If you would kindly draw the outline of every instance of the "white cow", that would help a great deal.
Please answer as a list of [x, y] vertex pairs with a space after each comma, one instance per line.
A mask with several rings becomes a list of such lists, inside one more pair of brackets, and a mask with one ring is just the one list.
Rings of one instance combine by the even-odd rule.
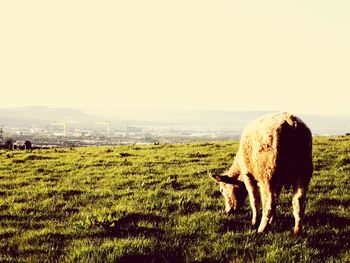
[[261, 205], [262, 207], [262, 216], [260, 224], [258, 228], [258, 232], [265, 232], [267, 225], [271, 223], [275, 215], [276, 203], [281, 190], [283, 186], [288, 189], [291, 185], [294, 191], [293, 200], [293, 213], [295, 220], [294, 233], [298, 235], [301, 231], [301, 222], [304, 212], [304, 204], [307, 188], [313, 172], [312, 155], [312, 136], [310, 130], [303, 121], [289, 113], [279, 113], [275, 114], [269, 114], [253, 121], [245, 128], [241, 137], [239, 148], [231, 167], [224, 175], [211, 175], [219, 183], [221, 191], [225, 199], [225, 211], [229, 213], [237, 209], [240, 204], [242, 204], [248, 192], [250, 202], [252, 210], [252, 224], [256, 226], [257, 220], [257, 216]]

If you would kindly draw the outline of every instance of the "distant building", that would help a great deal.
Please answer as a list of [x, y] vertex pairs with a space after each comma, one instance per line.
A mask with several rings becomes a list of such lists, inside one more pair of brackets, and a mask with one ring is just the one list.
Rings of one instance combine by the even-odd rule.
[[25, 141], [24, 145], [26, 150], [31, 150], [32, 148], [32, 143], [31, 142], [27, 140], [28, 141]]

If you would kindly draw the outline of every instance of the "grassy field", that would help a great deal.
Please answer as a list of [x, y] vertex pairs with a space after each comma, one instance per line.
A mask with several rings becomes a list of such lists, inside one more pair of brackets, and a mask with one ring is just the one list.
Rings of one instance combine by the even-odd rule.
[[277, 220], [269, 233], [260, 235], [250, 225], [251, 214], [248, 200], [237, 214], [226, 217], [221, 213], [224, 203], [215, 183], [209, 178], [208, 173], [221, 172], [230, 166], [239, 142], [201, 143], [178, 145], [162, 145], [59, 149], [24, 151], [0, 151], [0, 262], [235, 262], [350, 262], [350, 136], [344, 137], [315, 137], [314, 142], [314, 159], [315, 171], [309, 189], [304, 226], [305, 232], [301, 237], [292, 236], [293, 219], [291, 205], [291, 193], [283, 190], [277, 210]]

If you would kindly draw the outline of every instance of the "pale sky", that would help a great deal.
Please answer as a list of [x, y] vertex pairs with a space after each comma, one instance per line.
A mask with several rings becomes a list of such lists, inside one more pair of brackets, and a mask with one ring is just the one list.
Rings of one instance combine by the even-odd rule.
[[4, 1], [0, 1], [0, 75], [1, 107], [34, 106], [71, 107], [100, 112], [111, 112], [124, 109], [188, 109], [211, 110], [278, 110], [302, 113], [350, 113], [350, 0], [255, 0], [235, 1], [177, 0], [77, 1], [71, 0], [49, 1]]

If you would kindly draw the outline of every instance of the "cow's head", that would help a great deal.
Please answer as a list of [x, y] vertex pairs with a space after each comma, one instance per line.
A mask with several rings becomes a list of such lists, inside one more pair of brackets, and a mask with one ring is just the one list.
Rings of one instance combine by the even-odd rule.
[[226, 175], [212, 175], [211, 177], [219, 184], [220, 190], [225, 199], [225, 211], [227, 214], [231, 213], [237, 209], [243, 204], [245, 199], [247, 195], [247, 191], [245, 186], [243, 182], [234, 177], [230, 177]]

